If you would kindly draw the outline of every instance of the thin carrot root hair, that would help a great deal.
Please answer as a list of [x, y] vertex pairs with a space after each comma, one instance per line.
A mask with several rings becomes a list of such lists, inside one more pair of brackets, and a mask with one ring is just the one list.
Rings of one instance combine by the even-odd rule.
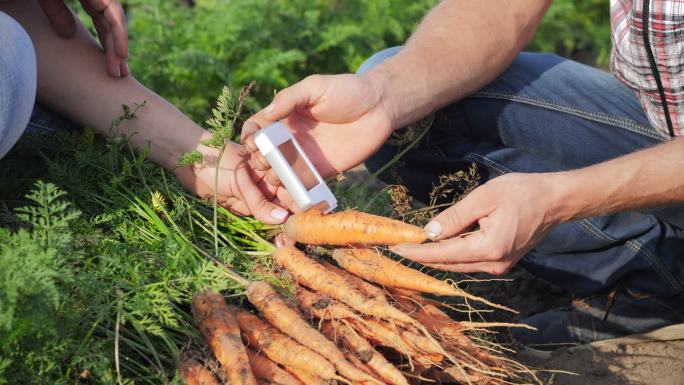
[[492, 302], [484, 298], [470, 294], [452, 284], [439, 280], [410, 267], [405, 266], [399, 262], [385, 256], [372, 249], [364, 248], [347, 248], [334, 250], [331, 257], [344, 269], [358, 276], [363, 279], [383, 286], [413, 290], [438, 295], [459, 297], [469, 300], [480, 302], [492, 307], [518, 314], [516, 310]]
[[365, 365], [382, 380], [386, 382], [390, 385], [408, 385], [408, 381], [395, 366], [388, 362], [385, 357], [378, 353], [369, 342], [357, 334], [355, 330], [347, 324], [341, 323], [338, 321], [328, 321], [323, 326], [323, 331], [326, 336], [333, 340], [340, 340], [345, 347], [353, 352], [360, 358], [361, 362]]
[[284, 230], [288, 237], [298, 242], [311, 245], [353, 245], [357, 244], [372, 245], [395, 245], [401, 243], [421, 243], [427, 241], [427, 232], [422, 228], [392, 219], [352, 210], [324, 215], [320, 209], [313, 209], [290, 216], [284, 225]]

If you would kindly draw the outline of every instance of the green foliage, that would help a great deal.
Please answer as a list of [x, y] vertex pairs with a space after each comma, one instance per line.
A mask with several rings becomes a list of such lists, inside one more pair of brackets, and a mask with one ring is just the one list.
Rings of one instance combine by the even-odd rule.
[[54, 135], [47, 141], [26, 136], [9, 156], [0, 162], [0, 169], [17, 166], [16, 159], [24, 160], [23, 168], [13, 170], [18, 175], [42, 175], [32, 191], [24, 198], [3, 191], [0, 206], [10, 213], [0, 217], [0, 383], [45, 384], [72, 384], [85, 375], [91, 384], [113, 384], [118, 380], [114, 365], [115, 325], [119, 322], [120, 358], [123, 383], [149, 384], [176, 383], [174, 363], [181, 347], [196, 344], [199, 336], [191, 323], [188, 304], [194, 293], [207, 287], [238, 294], [242, 290], [235, 272], [227, 268], [227, 263], [250, 277], [251, 268], [267, 254], [271, 245], [263, 239], [264, 225], [252, 219], [239, 218], [224, 210], [217, 212], [219, 230], [217, 258], [212, 258], [206, 250], [214, 248], [213, 213], [211, 205], [186, 193], [180, 185], [163, 170], [133, 153], [124, 139], [112, 138], [105, 141], [96, 140], [89, 129], [82, 134]]
[[191, 8], [176, 1], [158, 0], [128, 0], [127, 5], [131, 43], [131, 70], [138, 79], [177, 105], [197, 121], [204, 120], [208, 114], [212, 101], [226, 83], [235, 91], [254, 79], [256, 85], [247, 104], [253, 109], [267, 104], [275, 92], [313, 73], [333, 73], [354, 71], [368, 56], [381, 49], [402, 43], [426, 11], [437, 0], [378, 0], [374, 1], [352, 0], [200, 0]]
[[205, 121], [208, 129], [212, 135], [211, 139], [205, 141], [202, 143], [212, 148], [220, 149], [233, 138], [234, 132], [234, 126], [239, 113], [237, 110], [239, 109], [231, 95], [231, 89], [224, 86], [217, 100], [215, 108], [211, 108], [212, 116]]
[[610, 20], [610, 5], [608, 1], [602, 0], [555, 0], [547, 13], [544, 17], [528, 50], [557, 53], [562, 56], [571, 57], [580, 61], [607, 67], [611, 49]]
[[[116, 384], [114, 349], [117, 322], [122, 379], [125, 384], [180, 384], [173, 365], [181, 347], [196, 345], [198, 336], [191, 323], [188, 304], [194, 292], [207, 287], [235, 293], [242, 291], [234, 270], [285, 286], [289, 283], [252, 270], [258, 264], [268, 266], [266, 255], [271, 246], [264, 239], [270, 228], [250, 218], [241, 218], [188, 194], [170, 175], [131, 150], [124, 136], [97, 140], [90, 129], [82, 133], [23, 138], [15, 149], [0, 162], [3, 179], [0, 188], [0, 384]], [[253, 109], [268, 104], [274, 92], [312, 73], [352, 72], [367, 57], [378, 50], [402, 43], [419, 19], [437, 0], [272, 0], [199, 0], [194, 8], [177, 1], [153, 0], [130, 0], [125, 2], [130, 20], [131, 66], [135, 76], [199, 121], [211, 116], [208, 125], [215, 135], [210, 144], [219, 148], [236, 133], [236, 107], [230, 93], [253, 80], [258, 81], [247, 103]], [[599, 63], [605, 63], [609, 45], [607, 6], [604, 0], [556, 0], [530, 47], [570, 55], [587, 53], [598, 56]], [[387, 190], [380, 193], [341, 181], [333, 186], [342, 208], [354, 207], [387, 215], [391, 209]], [[123, 106], [122, 116], [111, 125], [114, 131], [134, 118], [139, 107]], [[200, 153], [189, 153], [180, 163], [187, 166], [202, 161]], [[225, 84], [229, 84], [212, 112], [211, 102]]]

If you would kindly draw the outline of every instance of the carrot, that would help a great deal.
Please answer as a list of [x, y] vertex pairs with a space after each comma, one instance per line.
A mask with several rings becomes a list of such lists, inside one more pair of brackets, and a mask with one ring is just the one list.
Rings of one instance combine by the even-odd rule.
[[384, 381], [391, 385], [408, 385], [408, 381], [396, 367], [391, 364], [379, 353], [374, 349], [370, 343], [360, 336], [348, 325], [335, 321], [324, 323], [323, 330], [324, 334], [332, 340], [339, 339], [346, 348], [354, 352], [360, 360]]
[[463, 297], [463, 298], [484, 303], [490, 306], [516, 313], [517, 311], [504, 306], [493, 303], [483, 298], [472, 295], [446, 282], [434, 278], [417, 270], [408, 267], [371, 249], [359, 248], [347, 248], [334, 250], [331, 256], [342, 268], [366, 280], [383, 286], [413, 290], [438, 295]]
[[[355, 367], [371, 376], [378, 381], [381, 381], [364, 363], [360, 361], [360, 359], [352, 353], [346, 352], [345, 355], [348, 361], [352, 363]], [[376, 383], [365, 381], [359, 382], [353, 384], [356, 385], [372, 385]]]
[[249, 300], [261, 313], [265, 319], [281, 331], [305, 346], [313, 350], [334, 364], [340, 374], [354, 382], [373, 381], [371, 377], [356, 368], [346, 360], [343, 354], [333, 342], [329, 340], [318, 331], [309, 325], [296, 311], [292, 309], [270, 285], [261, 281], [254, 281], [247, 288], [246, 293]]
[[219, 385], [219, 382], [209, 369], [208, 369], [195, 359], [188, 358], [186, 359], [182, 359], [178, 364], [178, 368], [181, 378], [186, 385]]
[[427, 328], [431, 332], [443, 338], [450, 338], [469, 342], [462, 332], [463, 328], [460, 324], [433, 304], [428, 301], [421, 301], [424, 299], [416, 292], [400, 289], [392, 289], [391, 292], [395, 301], [399, 304], [401, 309], [405, 311], [411, 316]]
[[321, 264], [331, 271], [341, 276], [355, 288], [367, 296], [382, 302], [387, 302], [386, 293], [383, 289], [368, 282], [347, 271], [340, 268], [328, 262], [324, 262]]
[[240, 330], [234, 315], [229, 310], [222, 296], [208, 288], [205, 292], [196, 294], [192, 302], [192, 310], [194, 321], [200, 331], [208, 343], [221, 366], [224, 376], [232, 385], [258, 385], [252, 373], [244, 346], [241, 341]]
[[428, 238], [424, 229], [396, 220], [352, 210], [324, 215], [320, 210], [313, 209], [290, 216], [284, 226], [285, 233], [292, 239], [301, 243], [312, 245], [350, 245], [354, 244], [377, 245], [393, 245], [401, 243], [422, 243]]
[[258, 380], [263, 380], [283, 385], [304, 385], [292, 375], [280, 367], [274, 362], [267, 357], [256, 352], [250, 349], [247, 349], [247, 353], [253, 373]]
[[329, 385], [329, 382], [320, 377], [317, 376], [305, 370], [297, 369], [290, 369], [292, 373], [298, 380], [307, 385]]
[[427, 360], [422, 360], [420, 353], [410, 346], [398, 335], [393, 331], [373, 320], [368, 320], [364, 322], [351, 321], [345, 322], [349, 325], [365, 339], [379, 345], [391, 348], [405, 356], [409, 359], [409, 364], [413, 367], [412, 360], [427, 362]]
[[279, 267], [284, 269], [294, 276], [298, 283], [329, 297], [336, 299], [348, 305], [352, 308], [364, 314], [380, 318], [388, 318], [412, 324], [417, 322], [407, 315], [387, 303], [368, 298], [353, 287], [339, 275], [330, 273], [330, 271], [294, 247], [278, 247], [273, 254], [273, 261]]
[[269, 325], [260, 318], [251, 313], [241, 310], [237, 310], [237, 320], [244, 337], [248, 340], [249, 346], [258, 351], [262, 351], [273, 361], [285, 367], [288, 371], [293, 370], [299, 370], [311, 372], [313, 374], [324, 379], [341, 379], [336, 374], [335, 367], [327, 360], [314, 351], [278, 331], [276, 328]]
[[310, 291], [302, 287], [299, 287], [295, 295], [295, 299], [300, 307], [302, 309], [310, 316], [314, 317], [321, 320], [330, 320], [353, 319], [361, 320], [361, 318], [345, 305], [335, 300], [315, 292]]

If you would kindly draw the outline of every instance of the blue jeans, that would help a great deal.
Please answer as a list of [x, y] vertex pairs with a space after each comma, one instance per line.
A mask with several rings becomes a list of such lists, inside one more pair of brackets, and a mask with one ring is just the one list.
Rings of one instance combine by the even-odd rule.
[[[652, 128], [635, 95], [608, 73], [554, 55], [522, 53], [502, 75], [480, 91], [435, 113], [433, 124], [420, 144], [405, 155], [402, 166], [397, 169], [398, 175], [414, 197], [425, 202], [438, 177], [476, 164], [483, 182], [509, 172], [550, 172], [584, 167], [661, 143], [664, 139]], [[680, 206], [588, 218], [558, 225], [520, 262], [528, 271], [577, 295], [595, 294], [619, 284], [655, 295], [669, 296], [682, 293], [684, 280], [684, 207]], [[379, 169], [396, 154], [397, 148], [386, 144], [365, 163], [371, 171]], [[378, 53], [367, 60], [358, 71], [362, 73], [398, 52], [399, 46]], [[379, 176], [388, 182], [393, 178], [388, 171]]]
[[34, 104], [36, 92], [37, 72], [35, 53], [30, 38], [23, 28], [13, 19], [4, 13], [0, 11], [0, 159], [4, 156], [19, 138], [27, 126]]

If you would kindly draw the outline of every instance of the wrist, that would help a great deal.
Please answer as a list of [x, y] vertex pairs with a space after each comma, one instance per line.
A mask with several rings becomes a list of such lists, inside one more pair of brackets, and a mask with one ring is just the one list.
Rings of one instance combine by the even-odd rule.
[[178, 164], [185, 154], [191, 153], [195, 151], [200, 151], [205, 157], [210, 152], [209, 147], [202, 144], [203, 141], [210, 138], [212, 134], [193, 123], [185, 127], [177, 129], [166, 138], [163, 152], [163, 156], [158, 163], [165, 168], [172, 170], [178, 168]]
[[393, 97], [392, 87], [393, 81], [396, 77], [393, 73], [392, 69], [383, 63], [371, 69], [371, 70], [360, 76], [368, 81], [375, 97], [375, 104], [385, 115], [389, 122], [390, 132], [402, 127], [402, 121], [400, 113], [400, 109]]
[[587, 198], [585, 193], [580, 190], [582, 176], [576, 171], [564, 171], [545, 174], [541, 174], [546, 182], [546, 187], [547, 195], [550, 199], [551, 207], [549, 211], [550, 215], [549, 219], [552, 223], [557, 224], [581, 218], [586, 209]]

